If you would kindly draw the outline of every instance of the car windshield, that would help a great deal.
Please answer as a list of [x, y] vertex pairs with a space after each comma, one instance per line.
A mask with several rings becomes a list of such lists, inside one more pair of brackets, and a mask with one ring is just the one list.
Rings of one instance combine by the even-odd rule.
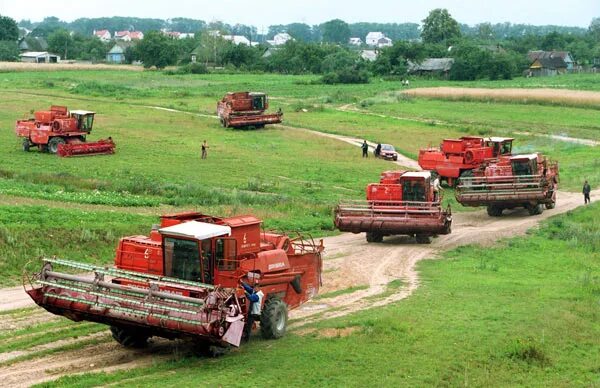
[[382, 150], [389, 151], [395, 151], [394, 147], [391, 145], [387, 144], [383, 144], [381, 148]]

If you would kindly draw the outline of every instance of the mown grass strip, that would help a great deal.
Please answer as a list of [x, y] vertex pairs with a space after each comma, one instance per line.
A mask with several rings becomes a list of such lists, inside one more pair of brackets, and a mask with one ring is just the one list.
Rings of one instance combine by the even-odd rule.
[[23, 349], [27, 349], [36, 346], [48, 344], [56, 341], [70, 339], [76, 339], [80, 337], [96, 333], [107, 329], [106, 325], [101, 325], [93, 323], [83, 323], [66, 327], [64, 330], [52, 332], [41, 333], [38, 335], [32, 337], [28, 336], [24, 338], [17, 338], [12, 341], [8, 340], [3, 342], [0, 346], [0, 353]]

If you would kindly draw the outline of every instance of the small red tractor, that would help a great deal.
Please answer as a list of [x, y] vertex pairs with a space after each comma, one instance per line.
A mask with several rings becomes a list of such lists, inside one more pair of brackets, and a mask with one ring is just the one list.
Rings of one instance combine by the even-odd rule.
[[423, 170], [434, 171], [451, 186], [456, 185], [456, 179], [463, 176], [472, 176], [471, 171], [479, 167], [487, 160], [511, 154], [513, 138], [507, 138], [495, 137], [487, 138], [466, 136], [459, 139], [444, 139], [439, 148], [426, 148], [419, 151], [418, 163]]
[[[161, 216], [161, 225], [154, 226], [149, 236], [133, 236], [121, 238], [117, 248], [114, 267], [84, 264], [55, 258], [45, 260], [41, 271], [28, 278], [27, 292], [36, 303], [53, 314], [62, 315], [74, 321], [91, 321], [110, 325], [114, 339], [126, 347], [143, 347], [151, 336], [194, 339], [199, 346], [240, 346], [251, 303], [241, 287], [242, 282], [250, 286], [259, 284], [264, 295], [260, 324], [261, 334], [266, 338], [279, 338], [285, 333], [289, 309], [295, 308], [317, 294], [321, 284], [322, 258], [323, 244], [279, 234], [261, 231], [261, 220], [251, 216], [220, 218], [193, 212]], [[66, 268], [62, 273], [56, 267]]]
[[384, 236], [395, 235], [404, 235], [415, 236], [418, 243], [431, 243], [430, 237], [451, 232], [452, 217], [450, 207], [444, 210], [441, 205], [441, 198], [434, 190], [431, 180], [431, 173], [426, 171], [419, 172], [387, 171], [380, 176], [380, 183], [369, 184], [366, 189], [367, 201], [350, 201], [342, 202], [336, 207], [335, 212], [334, 225], [341, 231], [356, 233], [366, 232], [367, 242], [382, 242]]
[[23, 138], [23, 150], [27, 152], [32, 147], [38, 147], [39, 151], [53, 153], [62, 157], [105, 154], [113, 154], [115, 150], [115, 145], [111, 138], [100, 140], [96, 142], [86, 142], [86, 138], [92, 129], [95, 113], [89, 111], [77, 110], [69, 111], [65, 106], [51, 106], [50, 111], [37, 111], [32, 119], [16, 121], [15, 129], [16, 135]]
[[473, 170], [473, 176], [460, 178], [455, 195], [458, 202], [465, 206], [487, 206], [487, 213], [491, 216], [501, 216], [504, 209], [523, 207], [527, 209], [530, 215], [541, 214], [545, 208], [550, 209], [555, 208], [559, 174], [558, 163], [551, 161], [541, 154], [535, 154], [507, 156], [487, 162], [478, 169]]
[[264, 113], [269, 107], [268, 96], [264, 93], [238, 92], [233, 93], [227, 93], [217, 105], [217, 114], [223, 127], [242, 128], [249, 127], [262, 128], [267, 124], [276, 124], [282, 122], [283, 113], [279, 109], [276, 113], [268, 114]]

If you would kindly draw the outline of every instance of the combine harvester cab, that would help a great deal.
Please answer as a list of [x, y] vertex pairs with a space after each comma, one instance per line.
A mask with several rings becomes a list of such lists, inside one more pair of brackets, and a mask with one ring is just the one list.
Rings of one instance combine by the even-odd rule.
[[23, 139], [22, 147], [25, 152], [29, 151], [31, 147], [38, 147], [39, 151], [53, 153], [62, 157], [105, 154], [113, 154], [115, 150], [115, 145], [111, 138], [100, 140], [96, 142], [87, 142], [87, 136], [92, 130], [95, 112], [79, 110], [70, 111], [64, 106], [51, 106], [50, 111], [36, 111], [33, 119], [23, 120], [17, 120], [15, 128], [15, 134]]
[[556, 193], [558, 189], [559, 173], [558, 163], [548, 160], [545, 156], [538, 154], [529, 154], [504, 157], [491, 162], [474, 171], [474, 176], [460, 178], [455, 194], [458, 202], [465, 206], [486, 206], [489, 216], [501, 216], [504, 209], [523, 207], [527, 209], [531, 215], [541, 214], [545, 208], [550, 209], [554, 208], [556, 203]]
[[419, 151], [418, 162], [421, 168], [428, 171], [434, 171], [451, 186], [455, 186], [456, 182], [459, 177], [473, 177], [472, 170], [480, 167], [485, 161], [503, 156], [510, 155], [512, 151], [512, 146], [513, 138], [508, 138], [496, 137], [486, 138], [471, 136], [466, 136], [458, 139], [444, 139], [439, 148], [434, 148], [430, 147]]
[[404, 235], [415, 236], [418, 243], [430, 243], [432, 236], [447, 234], [451, 232], [452, 217], [450, 208], [443, 209], [441, 205], [441, 198], [436, 198], [431, 180], [431, 173], [426, 171], [419, 172], [387, 171], [381, 175], [380, 183], [368, 185], [366, 191], [367, 201], [350, 201], [342, 202], [336, 207], [334, 222], [337, 229], [344, 232], [361, 233], [365, 231], [367, 242], [382, 242], [384, 236], [395, 235]]
[[217, 114], [223, 127], [240, 128], [254, 127], [255, 128], [262, 128], [268, 124], [276, 124], [281, 123], [283, 114], [281, 111], [271, 114], [264, 113], [269, 107], [268, 96], [264, 93], [237, 92], [235, 93], [228, 93], [217, 105]]
[[64, 316], [75, 321], [91, 321], [110, 325], [114, 339], [126, 347], [139, 347], [145, 345], [149, 337], [156, 336], [167, 338], [191, 338], [203, 345], [240, 346], [250, 306], [240, 282], [251, 285], [260, 283], [264, 303], [261, 318], [261, 332], [264, 338], [280, 338], [286, 331], [288, 308], [296, 308], [318, 293], [321, 277], [323, 245], [280, 234], [261, 232], [261, 221], [251, 216], [221, 218], [195, 213], [181, 213], [162, 217], [160, 227], [154, 228], [149, 236], [133, 236], [122, 238], [117, 249], [114, 267], [97, 266], [58, 259], [44, 259], [42, 270], [26, 280], [26, 291], [36, 303], [51, 313]]

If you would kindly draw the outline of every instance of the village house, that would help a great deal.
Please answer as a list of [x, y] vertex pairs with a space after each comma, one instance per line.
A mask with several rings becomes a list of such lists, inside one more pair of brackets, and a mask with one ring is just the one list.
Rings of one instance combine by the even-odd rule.
[[101, 41], [106, 42], [110, 41], [113, 38], [108, 30], [94, 30], [93, 33], [94, 36], [98, 37]]
[[529, 67], [528, 76], [553, 76], [567, 73], [567, 63], [559, 56], [541, 56], [536, 59], [533, 62]]
[[294, 39], [287, 33], [277, 33], [272, 40], [267, 40], [267, 43], [273, 46], [279, 46], [283, 45], [289, 41]]
[[454, 58], [428, 58], [423, 61], [419, 63], [414, 63], [409, 61], [408, 66], [408, 72], [412, 74], [421, 75], [438, 76], [447, 77], [454, 63]]
[[361, 46], [363, 43], [362, 39], [358, 37], [353, 37], [349, 38], [349, 43], [350, 45]]
[[26, 52], [30, 51], [39, 52], [47, 51], [48, 47], [47, 41], [42, 37], [34, 37], [28, 36], [21, 39], [18, 44], [19, 50], [22, 52]]
[[244, 36], [240, 35], [222, 35], [222, 38], [228, 41], [230, 41], [236, 45], [244, 44], [245, 45], [250, 46], [251, 44], [250, 40]]
[[115, 44], [107, 54], [106, 59], [107, 63], [115, 63], [120, 64], [126, 62], [126, 58], [125, 53], [128, 47], [132, 47], [134, 43], [130, 41], [117, 41]]
[[369, 32], [366, 37], [365, 41], [367, 45], [374, 47], [388, 47], [393, 45], [393, 43], [391, 39], [386, 37], [382, 32]]
[[49, 53], [45, 51], [43, 52], [25, 52], [19, 55], [22, 62], [35, 63], [56, 63], [60, 62], [60, 56], [55, 54]]
[[551, 59], [554, 64], [556, 65], [560, 64], [559, 61], [555, 61], [553, 58], [560, 57], [564, 63], [566, 67], [566, 71], [571, 72], [575, 69], [575, 62], [569, 51], [550, 51], [536, 50], [528, 52], [528, 58], [530, 63], [533, 64], [536, 60], [541, 59]]
[[144, 36], [143, 32], [137, 31], [116, 31], [114, 35], [115, 40], [125, 41], [142, 40]]

